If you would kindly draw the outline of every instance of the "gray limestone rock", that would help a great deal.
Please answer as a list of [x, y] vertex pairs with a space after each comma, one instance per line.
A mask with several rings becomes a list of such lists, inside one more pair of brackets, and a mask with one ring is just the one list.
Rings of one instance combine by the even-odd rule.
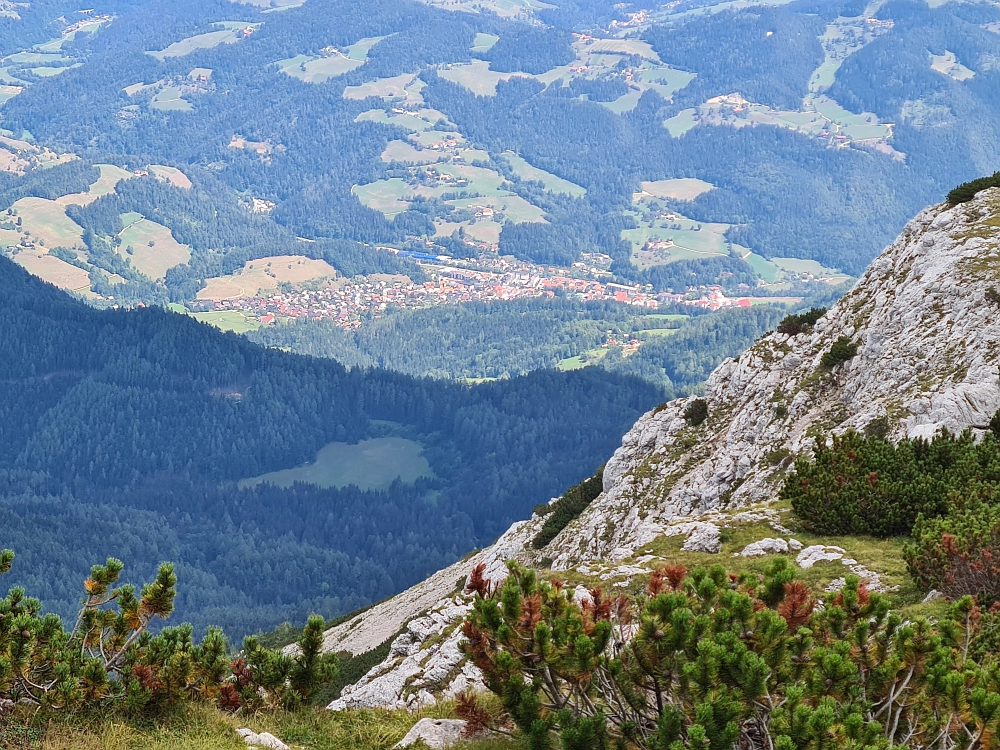
[[465, 720], [424, 718], [417, 722], [405, 736], [394, 748], [406, 748], [421, 740], [432, 750], [436, 750], [449, 747], [462, 738], [466, 725]]
[[786, 540], [778, 538], [766, 538], [747, 545], [740, 554], [745, 557], [768, 555], [766, 554], [787, 553], [789, 550], [789, 545]]

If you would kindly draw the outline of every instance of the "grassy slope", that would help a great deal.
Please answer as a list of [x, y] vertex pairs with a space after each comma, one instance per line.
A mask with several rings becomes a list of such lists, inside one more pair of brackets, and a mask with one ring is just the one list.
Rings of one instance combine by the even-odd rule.
[[[453, 718], [452, 706], [448, 704], [414, 714], [404, 711], [362, 711], [337, 713], [319, 709], [304, 709], [293, 713], [279, 712], [236, 717], [207, 706], [194, 705], [152, 725], [148, 722], [128, 721], [120, 718], [69, 716], [52, 720], [42, 726], [24, 727], [16, 725], [0, 731], [0, 746], [7, 748], [38, 748], [42, 750], [241, 750], [247, 747], [235, 732], [235, 728], [247, 726], [258, 732], [269, 731], [291, 746], [319, 750], [389, 750], [422, 717]], [[520, 750], [520, 743], [502, 739], [472, 741], [453, 746], [457, 750]]]

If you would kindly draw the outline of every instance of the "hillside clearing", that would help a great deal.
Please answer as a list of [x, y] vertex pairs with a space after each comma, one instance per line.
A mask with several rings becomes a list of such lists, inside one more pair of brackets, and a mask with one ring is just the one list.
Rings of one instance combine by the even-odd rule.
[[150, 165], [148, 169], [152, 174], [158, 178], [170, 183], [176, 187], [184, 189], [189, 189], [193, 186], [190, 178], [178, 168], [164, 165]]
[[225, 331], [229, 331], [240, 334], [258, 330], [262, 324], [258, 319], [238, 311], [210, 311], [189, 313], [195, 319]]
[[432, 477], [433, 473], [427, 460], [423, 454], [423, 446], [418, 442], [398, 437], [384, 437], [360, 441], [355, 445], [339, 442], [329, 443], [319, 451], [314, 462], [300, 467], [273, 472], [241, 481], [239, 487], [250, 487], [266, 482], [281, 487], [289, 487], [298, 482], [313, 484], [323, 488], [357, 486], [363, 490], [386, 490], [398, 478], [405, 483], [411, 483], [421, 477]]
[[133, 173], [116, 166], [107, 164], [98, 164], [94, 165], [100, 170], [100, 177], [91, 185], [86, 193], [79, 193], [62, 196], [56, 199], [56, 203], [62, 206], [71, 205], [78, 205], [85, 206], [102, 196], [112, 193], [117, 185], [121, 180], [135, 178]]
[[282, 256], [269, 256], [246, 262], [242, 269], [231, 275], [210, 278], [206, 280], [206, 286], [198, 292], [197, 300], [223, 300], [256, 295], [262, 291], [276, 291], [281, 283], [300, 284], [313, 281], [332, 280], [338, 276], [336, 271], [327, 261], [312, 259], [302, 256], [286, 255]]
[[173, 43], [161, 51], [150, 51], [146, 53], [161, 61], [167, 58], [185, 56], [197, 50], [213, 48], [222, 44], [232, 44], [243, 38], [242, 29], [249, 28], [256, 29], [261, 25], [235, 21], [222, 21], [214, 25], [225, 27], [218, 30], [191, 36]]
[[177, 242], [168, 228], [134, 213], [121, 215], [125, 227], [118, 235], [122, 242], [116, 252], [123, 257], [128, 258], [135, 269], [152, 279], [162, 279], [169, 268], [189, 262], [191, 255], [190, 247]]
[[23, 229], [35, 240], [40, 240], [48, 247], [83, 248], [83, 229], [66, 215], [64, 207], [55, 201], [36, 197], [26, 197], [15, 202], [12, 208], [22, 220]]
[[[416, 80], [416, 74], [407, 73], [388, 78], [383, 78], [359, 85], [346, 87], [343, 93], [344, 99], [364, 99], [370, 97], [378, 97], [386, 99], [394, 99], [401, 98], [414, 101], [423, 101], [417, 92], [423, 87], [423, 81]], [[413, 88], [417, 90], [410, 93], [409, 88]]]
[[546, 190], [555, 193], [560, 193], [576, 197], [583, 197], [586, 193], [586, 189], [570, 181], [559, 177], [538, 167], [533, 166], [519, 155], [511, 151], [505, 151], [502, 155], [509, 163], [514, 172], [522, 179], [541, 182]]
[[90, 279], [87, 271], [46, 253], [30, 250], [26, 250], [13, 254], [12, 259], [30, 273], [62, 289], [78, 292], [88, 291], [90, 287]]
[[691, 178], [678, 178], [656, 181], [642, 181], [641, 186], [641, 192], [634, 195], [633, 203], [645, 196], [651, 196], [655, 198], [673, 199], [683, 201], [690, 201], [715, 188], [713, 184], [699, 179]]

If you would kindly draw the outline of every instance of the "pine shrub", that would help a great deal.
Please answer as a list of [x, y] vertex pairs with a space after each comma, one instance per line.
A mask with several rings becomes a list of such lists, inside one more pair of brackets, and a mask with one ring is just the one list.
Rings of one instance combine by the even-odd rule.
[[904, 547], [904, 555], [909, 570], [917, 582], [926, 589], [935, 589], [951, 597], [974, 595], [984, 602], [1000, 601], [1000, 505], [984, 502], [976, 498], [965, 507], [954, 507], [945, 517], [925, 519], [919, 516], [913, 530], [913, 543]]
[[791, 314], [787, 316], [778, 324], [777, 332], [790, 335], [796, 335], [810, 330], [815, 324], [826, 312], [828, 308], [812, 308], [805, 312], [797, 314]]
[[832, 368], [839, 364], [852, 358], [857, 354], [857, 344], [851, 341], [849, 337], [845, 336], [841, 336], [832, 344], [830, 349], [821, 357], [821, 364], [827, 368]]
[[[210, 627], [200, 644], [194, 644], [191, 624], [164, 628], [154, 635], [150, 629], [173, 613], [177, 581], [172, 564], [162, 563], [154, 579], [138, 591], [131, 584], [117, 585], [124, 568], [123, 562], [110, 557], [104, 565], [94, 565], [84, 584], [83, 604], [71, 630], [67, 631], [58, 615], [41, 613], [41, 602], [26, 595], [24, 588], [14, 586], [0, 603], [0, 697], [33, 706], [35, 710], [122, 709], [126, 714], [148, 718], [193, 698], [209, 701], [224, 709], [296, 706], [309, 696], [314, 687], [334, 674], [331, 658], [320, 654], [324, 621], [320, 616], [311, 617], [298, 644], [298, 654], [290, 656], [261, 647], [253, 638], [246, 639], [241, 656], [230, 662], [230, 646], [221, 629]], [[7, 549], [0, 553], [0, 575], [11, 570], [15, 553]]]
[[729, 574], [720, 566], [688, 572], [681, 566], [665, 567], [651, 575], [644, 596], [609, 595], [596, 587], [579, 603], [572, 588], [557, 580], [546, 581], [512, 561], [502, 586], [483, 580], [463, 628], [462, 650], [482, 671], [487, 688], [501, 699], [505, 714], [496, 720], [469, 695], [463, 696], [461, 713], [482, 728], [505, 729], [513, 725], [532, 750], [626, 748], [657, 750], [768, 748], [792, 750], [992, 747], [1000, 714], [997, 656], [985, 646], [996, 640], [991, 615], [982, 612], [972, 597], [961, 598], [936, 622], [918, 618], [907, 621], [890, 611], [887, 600], [853, 575], [818, 608], [810, 587], [795, 579], [795, 568], [782, 557], [764, 573]]
[[690, 426], [696, 427], [702, 424], [708, 418], [708, 402], [704, 399], [696, 398], [685, 408], [684, 417]]
[[970, 432], [957, 437], [944, 431], [929, 441], [921, 439], [905, 439], [894, 445], [883, 437], [849, 431], [833, 438], [829, 447], [824, 437], [819, 438], [813, 457], [803, 456], [796, 461], [794, 471], [788, 475], [780, 493], [782, 499], [790, 501], [795, 512], [813, 532], [828, 534], [858, 534], [884, 537], [909, 534], [919, 515], [931, 520], [948, 512], [948, 496], [967, 496], [971, 492], [1000, 493], [1000, 443], [991, 435], [977, 444]]
[[973, 200], [978, 192], [993, 187], [1000, 187], [1000, 170], [991, 176], [983, 177], [961, 184], [949, 192], [946, 199], [949, 206], [953, 206]]
[[541, 549], [554, 539], [567, 525], [580, 515], [603, 490], [603, 464], [593, 476], [572, 487], [560, 498], [554, 503], [550, 505], [544, 524], [532, 542], [532, 546], [536, 549]]

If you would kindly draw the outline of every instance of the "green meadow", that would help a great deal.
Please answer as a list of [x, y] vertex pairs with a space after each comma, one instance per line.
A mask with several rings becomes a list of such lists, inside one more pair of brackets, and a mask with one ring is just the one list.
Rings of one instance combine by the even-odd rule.
[[427, 460], [423, 454], [423, 446], [418, 442], [398, 437], [384, 437], [361, 441], [355, 445], [338, 442], [328, 444], [318, 452], [315, 462], [301, 467], [273, 472], [240, 482], [241, 487], [255, 486], [265, 482], [282, 487], [290, 487], [296, 482], [313, 484], [323, 488], [340, 487], [355, 485], [364, 490], [386, 490], [397, 478], [406, 483], [411, 483], [421, 477], [432, 477], [433, 473]]

